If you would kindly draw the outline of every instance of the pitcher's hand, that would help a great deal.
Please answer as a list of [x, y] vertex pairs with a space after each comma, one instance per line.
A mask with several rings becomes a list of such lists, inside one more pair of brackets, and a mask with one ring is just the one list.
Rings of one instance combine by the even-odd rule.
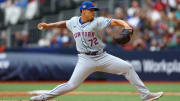
[[39, 23], [37, 27], [40, 31], [41, 30], [45, 29], [45, 30], [49, 29], [48, 24], [46, 23]]

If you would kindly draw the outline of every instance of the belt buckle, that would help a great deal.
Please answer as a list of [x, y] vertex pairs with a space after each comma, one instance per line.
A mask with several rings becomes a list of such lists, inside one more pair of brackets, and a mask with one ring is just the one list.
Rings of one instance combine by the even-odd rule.
[[90, 51], [85, 54], [90, 55], [91, 55], [92, 52]]
[[100, 54], [104, 52], [104, 50], [99, 50], [101, 51], [93, 51], [95, 52], [90, 51], [84, 54], [89, 55], [96, 55]]
[[95, 52], [91, 52], [91, 55], [98, 55], [99, 51], [93, 51]]
[[89, 51], [88, 53], [87, 51], [87, 55], [97, 55], [98, 51], [94, 51], [96, 52]]
[[92, 55], [93, 52], [89, 51], [88, 54]]
[[95, 53], [94, 51], [94, 55], [98, 55], [99, 53], [99, 51], [96, 51]]

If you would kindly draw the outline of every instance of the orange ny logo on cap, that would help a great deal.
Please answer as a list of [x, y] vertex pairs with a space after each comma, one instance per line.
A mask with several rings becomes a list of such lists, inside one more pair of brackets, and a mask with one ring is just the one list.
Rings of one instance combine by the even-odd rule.
[[96, 4], [92, 3], [93, 6], [96, 6], [94, 5]]

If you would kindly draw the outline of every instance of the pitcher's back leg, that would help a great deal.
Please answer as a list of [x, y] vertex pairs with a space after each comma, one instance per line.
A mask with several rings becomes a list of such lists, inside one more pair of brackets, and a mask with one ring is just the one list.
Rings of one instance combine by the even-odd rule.
[[105, 62], [107, 62], [105, 66], [101, 71], [114, 74], [120, 75], [124, 75], [125, 77], [132, 85], [136, 87], [136, 88], [139, 92], [141, 96], [141, 98], [142, 98], [151, 92], [146, 88], [146, 87], [135, 71], [133, 68], [133, 66], [129, 63], [121, 59], [111, 55], [108, 55], [105, 60]]

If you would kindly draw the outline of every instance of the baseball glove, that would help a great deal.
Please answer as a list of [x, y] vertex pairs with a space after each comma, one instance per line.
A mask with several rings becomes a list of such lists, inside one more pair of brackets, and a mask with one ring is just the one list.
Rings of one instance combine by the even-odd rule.
[[129, 42], [133, 33], [133, 29], [123, 29], [121, 34], [118, 34], [114, 39], [115, 42], [121, 45], [123, 45]]

